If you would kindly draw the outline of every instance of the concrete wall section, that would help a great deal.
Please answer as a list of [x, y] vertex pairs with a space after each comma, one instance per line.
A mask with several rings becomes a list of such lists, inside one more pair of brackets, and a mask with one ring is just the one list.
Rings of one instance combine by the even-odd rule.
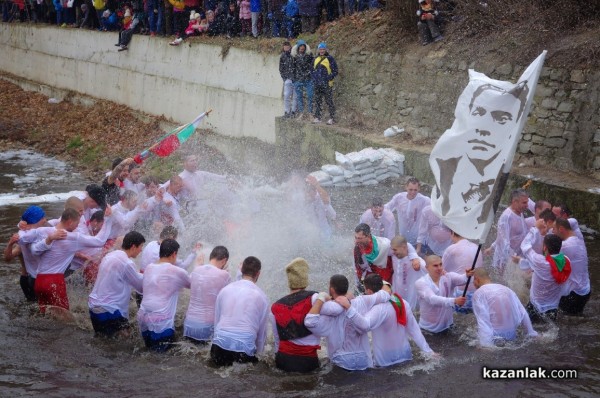
[[236, 137], [254, 137], [270, 143], [275, 143], [275, 117], [282, 113], [282, 83], [278, 70], [278, 56], [264, 55], [232, 47], [223, 58], [221, 47], [195, 43], [172, 47], [166, 41], [138, 35], [133, 37], [129, 50], [117, 53], [117, 34], [26, 25], [2, 24], [0, 28], [0, 70], [57, 88], [76, 92], [124, 104], [136, 110], [166, 117], [180, 123], [188, 122], [200, 113], [210, 108], [214, 110], [209, 119], [210, 125], [220, 134]]

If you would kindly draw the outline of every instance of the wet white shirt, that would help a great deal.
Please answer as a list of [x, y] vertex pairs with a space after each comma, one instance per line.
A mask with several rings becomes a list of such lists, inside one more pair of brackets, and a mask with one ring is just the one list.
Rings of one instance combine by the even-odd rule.
[[525, 309], [514, 292], [509, 288], [500, 284], [488, 283], [477, 289], [473, 296], [473, 311], [477, 321], [479, 343], [483, 346], [494, 346], [493, 341], [495, 337], [500, 337], [507, 340], [514, 340], [516, 337], [516, 329], [520, 324], [525, 328], [527, 335], [533, 337], [538, 335], [533, 328], [530, 319]]
[[[180, 208], [179, 201], [172, 195], [168, 192], [163, 192], [163, 201], [158, 204], [158, 211], [160, 215], [160, 220], [166, 225], [172, 225], [176, 227], [178, 231], [183, 232], [184, 228], [184, 224], [181, 218], [180, 213]], [[170, 203], [169, 205], [166, 203]]]
[[590, 280], [588, 268], [588, 258], [586, 246], [584, 241], [575, 236], [572, 236], [562, 242], [561, 252], [569, 258], [572, 270], [569, 278], [562, 289], [562, 296], [568, 295], [572, 291], [579, 295], [585, 295], [589, 293], [591, 289], [590, 284]]
[[314, 334], [318, 336], [327, 337], [327, 345], [328, 355], [332, 363], [346, 370], [363, 370], [374, 366], [371, 351], [368, 335], [357, 330], [349, 321], [359, 313], [365, 314], [376, 304], [385, 302], [390, 299], [390, 295], [384, 291], [380, 291], [375, 294], [359, 296], [351, 300], [351, 307], [346, 311], [338, 304], [332, 301], [324, 303], [321, 313], [334, 314], [339, 312], [339, 315], [308, 314], [305, 318], [305, 326]]
[[385, 204], [385, 208], [391, 211], [396, 211], [397, 213], [399, 234], [403, 235], [410, 244], [416, 245], [418, 236], [420, 223], [423, 209], [430, 204], [430, 198], [418, 193], [414, 199], [410, 200], [407, 197], [407, 192], [402, 192], [395, 195], [389, 202]]
[[420, 315], [419, 324], [422, 329], [435, 333], [441, 332], [450, 327], [453, 323], [454, 297], [454, 290], [457, 286], [464, 285], [467, 279], [466, 275], [461, 275], [451, 272], [441, 276], [438, 285], [435, 284], [429, 274], [428, 274], [417, 280], [415, 284], [417, 291], [420, 309]]
[[128, 178], [126, 178], [123, 182], [123, 189], [132, 191], [138, 194], [138, 196], [143, 195], [145, 191], [145, 186], [142, 182], [135, 183]]
[[160, 333], [168, 329], [174, 329], [174, 319], [176, 312], [179, 293], [182, 288], [190, 288], [190, 277], [186, 271], [169, 263], [155, 263], [148, 265], [143, 275], [143, 298], [137, 316], [138, 322], [141, 332], [149, 331]]
[[108, 312], [113, 313], [118, 310], [124, 318], [128, 318], [129, 304], [131, 296], [131, 288], [134, 288], [137, 292], [142, 293], [143, 275], [138, 272], [132, 259], [122, 250], [115, 250], [104, 257], [99, 266], [97, 278], [92, 291], [89, 296], [88, 305], [90, 309], [100, 307]]
[[[471, 269], [478, 247], [478, 245], [466, 239], [462, 239], [447, 248], [442, 258], [442, 263], [443, 267], [446, 272], [452, 272], [463, 275], [466, 274], [466, 271]], [[479, 268], [483, 266], [483, 253], [481, 250], [474, 268]], [[470, 281], [468, 291], [471, 292], [476, 291], [472, 280]], [[456, 290], [461, 296], [464, 290], [464, 285], [456, 287]]]
[[362, 215], [359, 222], [367, 224], [371, 229], [371, 233], [376, 236], [383, 237], [391, 240], [395, 237], [396, 233], [396, 222], [395, 218], [393, 214], [390, 210], [386, 209], [383, 210], [381, 217], [377, 219], [374, 217], [371, 209], [367, 209]]
[[[415, 283], [417, 280], [426, 274], [425, 266], [426, 264], [424, 260], [418, 257], [420, 264], [420, 270], [415, 271], [412, 265], [412, 260], [409, 255], [399, 260], [396, 256], [392, 256], [393, 266], [394, 271], [392, 281], [392, 289], [393, 293], [396, 293], [409, 303], [411, 310], [415, 310], [418, 306], [418, 301]], [[408, 244], [410, 248], [413, 245]]]
[[358, 331], [366, 334], [370, 330], [372, 333], [372, 341], [374, 364], [380, 367], [389, 366], [407, 361], [412, 359], [412, 353], [408, 338], [410, 337], [423, 352], [428, 353], [433, 353], [433, 351], [429, 346], [424, 337], [410, 307], [409, 303], [403, 300], [403, 305], [405, 306], [407, 322], [406, 326], [400, 325], [397, 321], [397, 317], [392, 303], [388, 302], [375, 305], [364, 315], [358, 314], [351, 319], [351, 323]]
[[417, 243], [426, 244], [436, 255], [441, 256], [443, 255], [446, 248], [452, 244], [450, 229], [444, 225], [442, 221], [435, 215], [430, 206], [426, 206], [422, 211], [421, 220], [419, 224], [419, 231], [417, 239]]
[[543, 255], [536, 253], [532, 247], [532, 242], [539, 238], [540, 233], [538, 229], [533, 227], [526, 236], [521, 245], [521, 249], [524, 257], [528, 261], [533, 271], [530, 292], [530, 301], [539, 313], [543, 313], [553, 309], [557, 309], [560, 299], [563, 286], [557, 283], [551, 273], [550, 265]]
[[139, 206], [137, 206], [132, 211], [124, 207], [122, 201], [121, 201], [112, 207], [113, 218], [114, 222], [108, 239], [115, 239], [126, 234], [131, 231], [135, 223], [143, 213], [143, 212]]
[[31, 244], [41, 239], [40, 232], [36, 229], [26, 231], [19, 231], [19, 237], [18, 244], [20, 248], [27, 273], [33, 278], [37, 276], [40, 259], [40, 255], [33, 254], [31, 248]]
[[229, 284], [231, 280], [229, 273], [210, 264], [196, 266], [190, 275], [191, 285], [189, 305], [184, 323], [184, 336], [200, 340], [208, 340], [212, 338], [215, 318], [215, 305], [218, 294], [223, 288]]
[[497, 231], [497, 235], [496, 239], [492, 245], [494, 251], [493, 255], [492, 266], [503, 270], [508, 260], [514, 255], [522, 255], [520, 245], [529, 230], [525, 221], [523, 214], [517, 215], [509, 206], [501, 215], [498, 221]]
[[254, 283], [248, 280], [242, 279], [229, 284], [223, 288], [218, 295], [215, 306], [215, 322], [213, 343], [226, 350], [236, 352], [245, 352], [249, 357], [263, 351], [266, 338], [269, 309], [269, 302], [264, 292]]
[[[141, 254], [140, 265], [140, 272], [144, 272], [148, 265], [153, 263], [157, 263], [160, 258], [160, 243], [157, 241], [152, 241], [147, 244], [144, 247]], [[196, 258], [196, 252], [191, 252], [184, 260], [176, 259], [175, 265], [185, 270], [189, 267]]]

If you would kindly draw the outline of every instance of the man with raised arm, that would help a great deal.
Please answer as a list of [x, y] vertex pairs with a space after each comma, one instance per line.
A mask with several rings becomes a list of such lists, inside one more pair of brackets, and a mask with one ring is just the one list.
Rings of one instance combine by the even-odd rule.
[[411, 244], [407, 242], [403, 236], [399, 235], [392, 239], [391, 244], [391, 248], [393, 268], [392, 289], [393, 293], [400, 295], [405, 300], [409, 303], [411, 310], [418, 308], [418, 303], [417, 292], [415, 286], [415, 282], [420, 278], [426, 274], [425, 267], [425, 261], [416, 255], [415, 251]]

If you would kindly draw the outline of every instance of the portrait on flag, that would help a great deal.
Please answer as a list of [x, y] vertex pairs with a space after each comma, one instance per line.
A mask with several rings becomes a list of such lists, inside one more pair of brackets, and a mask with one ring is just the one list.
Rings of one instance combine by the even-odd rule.
[[[436, 183], [431, 196], [432, 208], [448, 227], [465, 237], [471, 239], [484, 239], [493, 218], [494, 191], [502, 174], [508, 172], [529, 109], [538, 75], [543, 63], [542, 55], [525, 72], [517, 83], [491, 79], [484, 74], [469, 70], [469, 83], [459, 97], [455, 111], [455, 122], [440, 138], [431, 152], [430, 164]], [[539, 60], [539, 68], [531, 68]]]

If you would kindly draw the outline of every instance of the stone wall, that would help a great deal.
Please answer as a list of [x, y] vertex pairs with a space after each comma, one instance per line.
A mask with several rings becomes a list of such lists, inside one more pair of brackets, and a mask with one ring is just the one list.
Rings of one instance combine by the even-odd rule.
[[[378, 122], [380, 126], [400, 125], [417, 140], [438, 138], [453, 123], [456, 100], [468, 81], [468, 69], [472, 68], [496, 79], [516, 81], [525, 68], [521, 65], [499, 64], [483, 61], [458, 60], [441, 50], [434, 51], [427, 48], [408, 54], [382, 54], [374, 52], [360, 51], [338, 56], [341, 73], [337, 88], [339, 114], [343, 114], [346, 109], [362, 117]], [[553, 166], [562, 170], [591, 171], [600, 172], [600, 72], [593, 70], [567, 70], [545, 67], [542, 72], [536, 92], [535, 100], [518, 151], [521, 156], [517, 161]]]

